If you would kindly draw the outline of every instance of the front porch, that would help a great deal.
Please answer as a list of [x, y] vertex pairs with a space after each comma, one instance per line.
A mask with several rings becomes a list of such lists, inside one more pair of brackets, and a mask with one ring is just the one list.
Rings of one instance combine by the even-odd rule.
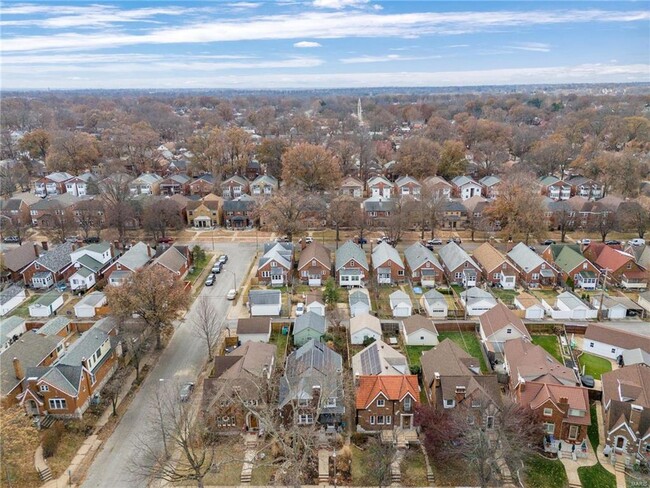
[[516, 276], [512, 275], [506, 275], [502, 272], [500, 273], [499, 282], [500, 286], [504, 289], [511, 290], [515, 289], [516, 285]]
[[413, 428], [405, 429], [396, 426], [393, 430], [382, 430], [380, 434], [381, 443], [392, 444], [398, 447], [405, 447], [410, 444], [415, 444], [419, 443], [419, 439], [417, 430]]
[[475, 270], [473, 270], [467, 269], [462, 272], [462, 283], [465, 288], [468, 288], [475, 287], [477, 283], [477, 274]]
[[636, 289], [640, 290], [642, 289], [646, 289], [648, 285], [646, 278], [635, 278], [631, 277], [629, 278], [623, 275], [621, 279], [621, 286], [626, 289]]

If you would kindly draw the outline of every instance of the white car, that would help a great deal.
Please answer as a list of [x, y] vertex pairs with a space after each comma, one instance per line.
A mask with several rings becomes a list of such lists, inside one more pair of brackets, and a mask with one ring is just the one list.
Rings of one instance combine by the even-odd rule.
[[226, 297], [228, 300], [233, 300], [236, 298], [237, 294], [237, 293], [236, 289], [230, 289], [227, 294]]
[[591, 244], [591, 239], [581, 239], [583, 240], [578, 240], [577, 243], [586, 246]]
[[296, 316], [300, 316], [304, 314], [305, 312], [305, 304], [301, 302], [297, 304], [296, 309]]
[[640, 238], [635, 238], [628, 241], [628, 244], [634, 246], [643, 246], [646, 244], [644, 239]]

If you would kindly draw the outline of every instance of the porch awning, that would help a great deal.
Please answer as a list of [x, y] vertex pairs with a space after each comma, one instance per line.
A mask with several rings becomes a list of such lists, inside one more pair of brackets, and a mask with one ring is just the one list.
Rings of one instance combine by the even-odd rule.
[[540, 270], [540, 275], [545, 278], [553, 278], [554, 275], [552, 270], [548, 269], [544, 269]]

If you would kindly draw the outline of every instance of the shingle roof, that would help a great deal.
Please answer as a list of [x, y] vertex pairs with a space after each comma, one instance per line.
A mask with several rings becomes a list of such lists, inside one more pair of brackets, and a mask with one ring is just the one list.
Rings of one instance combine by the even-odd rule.
[[355, 316], [350, 319], [349, 326], [349, 330], [351, 335], [356, 333], [362, 330], [367, 328], [381, 336], [382, 332], [380, 320], [376, 317], [367, 313], [363, 313]]
[[0, 304], [4, 305], [6, 303], [18, 295], [22, 292], [24, 292], [23, 288], [16, 284], [14, 284], [0, 292]]
[[66, 172], [54, 172], [47, 175], [46, 178], [52, 180], [50, 181], [59, 182], [63, 182], [72, 178], [74, 176]]
[[88, 199], [85, 197], [78, 197], [71, 193], [64, 193], [59, 195], [54, 196], [43, 199], [30, 205], [30, 210], [46, 210], [62, 208], [67, 208], [79, 202]]
[[38, 329], [38, 333], [42, 335], [50, 336], [54, 335], [58, 335], [58, 333], [69, 325], [71, 321], [67, 318], [62, 316], [58, 316], [46, 322], [43, 326]]
[[275, 243], [271, 246], [265, 245], [264, 253], [259, 260], [258, 268], [260, 268], [267, 264], [268, 262], [273, 261], [287, 269], [291, 269], [292, 249], [294, 248], [288, 248], [282, 243]]
[[412, 183], [421, 186], [421, 184], [414, 178], [408, 175], [405, 175], [400, 177], [395, 181], [395, 185], [399, 187], [409, 183]]
[[370, 187], [380, 183], [384, 183], [386, 185], [392, 186], [392, 184], [388, 179], [384, 177], [379, 175], [380, 176], [375, 176], [369, 179], [367, 183], [368, 183], [368, 187]]
[[443, 246], [439, 251], [439, 256], [449, 271], [454, 270], [460, 266], [465, 262], [472, 264], [475, 268], [479, 269], [478, 264], [459, 246], [455, 242], [451, 242]]
[[574, 294], [568, 291], [566, 291], [556, 296], [556, 302], [560, 302], [564, 304], [568, 309], [573, 310], [581, 307], [584, 308], [592, 308], [588, 304], [584, 302], [578, 297]]
[[506, 257], [488, 242], [485, 242], [473, 251], [473, 257], [482, 267], [488, 273], [496, 269], [501, 267], [502, 264], [507, 262]]
[[355, 290], [349, 293], [349, 303], [350, 307], [359, 303], [367, 304], [370, 308], [370, 298], [367, 292], [360, 290]]
[[25, 323], [25, 319], [21, 317], [17, 316], [11, 316], [4, 319], [0, 319], [0, 341], [3, 342], [7, 339], [10, 338], [9, 335], [15, 329]]
[[391, 199], [386, 198], [381, 196], [373, 196], [363, 201], [364, 210], [372, 212], [389, 212], [393, 210], [395, 206], [395, 202]]
[[519, 331], [523, 336], [530, 339], [530, 335], [525, 327], [524, 322], [511, 311], [502, 303], [499, 302], [495, 307], [479, 316], [480, 324], [488, 338], [495, 333], [506, 327], [513, 327]]
[[237, 323], [237, 334], [255, 334], [270, 333], [271, 329], [271, 319], [267, 317], [252, 317], [250, 318], [240, 318]]
[[175, 246], [171, 246], [166, 250], [158, 257], [153, 262], [161, 265], [172, 272], [179, 273], [183, 266], [187, 263], [187, 259], [185, 255]]
[[577, 409], [585, 412], [584, 417], [565, 415], [569, 422], [573, 424], [590, 425], [591, 423], [588, 395], [587, 389], [577, 386], [568, 386], [534, 382], [528, 382], [525, 390], [521, 392], [520, 403], [534, 409], [538, 408], [545, 403], [550, 400], [557, 405], [560, 403], [560, 399], [567, 398], [570, 409]]
[[249, 293], [249, 301], [251, 305], [258, 305], [281, 304], [281, 292], [278, 290], [251, 290]]
[[315, 259], [323, 265], [329, 271], [331, 267], [331, 260], [329, 250], [319, 243], [314, 241], [301, 250], [298, 266], [298, 270], [311, 265], [312, 260]]
[[71, 259], [70, 254], [72, 251], [75, 243], [71, 242], [65, 242], [55, 247], [38, 257], [36, 263], [45, 268], [53, 272], [58, 272], [71, 264]]
[[278, 180], [274, 177], [270, 175], [259, 175], [251, 184], [251, 186], [267, 186], [278, 187]]
[[256, 205], [256, 201], [251, 197], [247, 195], [243, 195], [232, 200], [227, 200], [223, 202], [223, 210], [226, 212], [247, 211], [252, 209]]
[[374, 249], [371, 256], [374, 270], [375, 269], [379, 268], [389, 260], [392, 260], [394, 263], [403, 268], [404, 265], [398, 251], [392, 246], [386, 242], [381, 242], [383, 243], [377, 245]]
[[59, 364], [70, 366], [80, 366], [82, 363], [82, 359], [91, 357], [109, 337], [110, 332], [118, 325], [112, 317], [106, 317], [98, 321], [86, 332], [77, 341], [73, 343], [64, 356], [59, 360]]
[[74, 307], [85, 305], [90, 306], [95, 306], [107, 297], [103, 292], [95, 291], [84, 296]]
[[467, 176], [462, 175], [454, 178], [451, 181], [455, 186], [460, 187], [465, 185], [471, 183], [478, 185], [478, 183], [476, 182], [471, 178]]
[[480, 184], [487, 187], [493, 186], [501, 182], [501, 180], [499, 177], [492, 175], [482, 177], [479, 181]]
[[104, 265], [100, 262], [93, 258], [89, 255], [85, 254], [77, 259], [76, 263], [82, 264], [83, 268], [79, 269], [78, 272], [82, 271], [85, 268], [95, 273], [100, 271]]
[[534, 381], [544, 383], [572, 385], [576, 385], [578, 382], [574, 370], [560, 363], [541, 347], [533, 344], [528, 339], [522, 338], [517, 338], [506, 342], [504, 346], [504, 355], [508, 363], [511, 381], [514, 384], [518, 383], [520, 378], [527, 382]]
[[434, 373], [438, 373], [442, 376], [468, 376], [480, 374], [480, 363], [478, 359], [473, 357], [452, 340], [447, 337], [434, 348], [423, 353], [421, 357], [422, 370], [427, 382], [433, 382], [435, 375]]
[[441, 271], [443, 270], [438, 260], [433, 253], [433, 252], [420, 243], [416, 242], [404, 250], [405, 259], [410, 269], [415, 270], [421, 267], [427, 262], [431, 263]]
[[309, 311], [300, 316], [296, 318], [293, 330], [293, 334], [296, 335], [305, 330], [310, 329], [323, 334], [326, 332], [326, 324], [325, 317], [311, 311]]
[[143, 267], [151, 258], [149, 255], [149, 249], [147, 245], [141, 241], [137, 243], [121, 256], [117, 261], [121, 265], [129, 269], [129, 270], [136, 271]]
[[539, 266], [545, 262], [543, 258], [520, 241], [507, 255], [522, 271], [527, 272]]
[[388, 401], [401, 401], [407, 394], [410, 395], [415, 403], [419, 402], [419, 389], [418, 380], [416, 375], [411, 375], [391, 376], [384, 375], [380, 376], [360, 376], [358, 379], [358, 384], [356, 392], [356, 409], [366, 409], [373, 400], [381, 393]]
[[379, 339], [375, 341], [356, 354], [352, 358], [352, 368], [354, 376], [363, 375], [401, 375], [410, 373], [408, 362], [405, 356], [395, 349]]
[[151, 173], [144, 173], [137, 178], [131, 182], [131, 185], [141, 184], [147, 185], [151, 185], [160, 182], [163, 178], [157, 174]]
[[62, 293], [56, 290], [52, 290], [40, 296], [30, 307], [35, 305], [44, 306], [49, 306], [60, 297], [62, 296]]
[[6, 268], [14, 272], [20, 271], [25, 267], [33, 262], [37, 257], [35, 246], [41, 247], [33, 242], [30, 241], [22, 243], [19, 247], [6, 251], [3, 256], [4, 264]]
[[438, 332], [432, 320], [425, 317], [421, 315], [413, 315], [409, 317], [402, 320], [401, 322], [407, 334], [410, 334], [422, 329], [428, 330], [438, 336]]
[[391, 308], [395, 308], [397, 305], [404, 304], [411, 306], [412, 304], [410, 297], [408, 294], [401, 290], [397, 290], [389, 295], [389, 300]]
[[589, 324], [584, 336], [585, 340], [593, 340], [625, 349], [630, 349], [641, 348], [650, 353], [650, 339], [647, 335], [634, 333], [614, 327], [608, 327], [602, 324]]
[[555, 259], [555, 264], [565, 272], [569, 273], [577, 267], [587, 259], [581, 254], [568, 246], [564, 246]]
[[610, 246], [604, 246], [594, 263], [600, 268], [609, 270], [607, 271], [617, 271], [628, 263], [634, 261], [634, 256], [625, 252], [611, 248]]
[[423, 295], [424, 300], [431, 305], [435, 304], [436, 303], [442, 302], [446, 304], [446, 300], [444, 295], [438, 291], [434, 289], [432, 289], [428, 291]]
[[366, 255], [363, 249], [352, 241], [347, 241], [336, 250], [335, 265], [337, 271], [344, 267], [352, 260], [362, 267], [367, 270], [369, 270]]

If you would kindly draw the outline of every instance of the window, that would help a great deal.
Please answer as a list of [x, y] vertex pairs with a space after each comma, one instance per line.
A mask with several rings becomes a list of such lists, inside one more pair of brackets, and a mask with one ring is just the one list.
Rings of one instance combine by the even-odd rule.
[[454, 400], [448, 399], [449, 400], [445, 400], [445, 407], [449, 408], [454, 406], [455, 403]]
[[392, 418], [391, 416], [387, 416], [386, 415], [385, 420], [386, 425], [391, 425], [392, 423]]
[[301, 424], [312, 424], [313, 422], [313, 414], [301, 414], [298, 419], [298, 423]]
[[492, 416], [488, 416], [486, 425], [487, 429], [492, 429], [494, 426], [494, 417]]
[[457, 272], [456, 274], [455, 272], [455, 279], [458, 280], [462, 278], [462, 274], [461, 272]]
[[67, 404], [65, 399], [50, 399], [49, 401], [49, 405], [50, 409], [65, 409], [67, 408]]
[[466, 387], [464, 386], [456, 386], [456, 393], [460, 393], [464, 394], [466, 391]]
[[370, 425], [374, 425], [375, 423], [375, 416], [373, 415], [374, 416], [370, 416]]
[[550, 408], [544, 408], [543, 413], [544, 416], [552, 416], [553, 414], [553, 410]]
[[379, 415], [378, 417], [377, 415], [377, 424], [379, 425], [383, 425], [384, 423], [384, 417], [383, 415]]
[[512, 333], [512, 329], [510, 328], [509, 327], [506, 331], [507, 334], [511, 334]]
[[493, 275], [493, 279], [497, 280], [500, 279], [500, 273], [494, 273]]
[[645, 445], [645, 449], [646, 453], [650, 453], [650, 443], [649, 443]]
[[262, 277], [265, 278], [269, 278], [271, 276], [271, 272], [269, 271], [263, 271], [262, 273]]
[[404, 270], [398, 270], [398, 276], [404, 276]]
[[482, 405], [481, 404], [480, 400], [472, 399], [471, 403], [471, 407], [474, 408], [478, 408]]
[[544, 423], [544, 429], [547, 434], [549, 434], [553, 435], [555, 430], [555, 424], [551, 423]]
[[47, 385], [40, 385], [40, 388], [39, 388], [41, 392], [45, 392], [49, 391], [49, 386]]
[[590, 342], [589, 347], [592, 348], [594, 347], [594, 342]]
[[331, 397], [327, 399], [327, 402], [326, 406], [329, 407], [336, 407], [337, 403], [337, 401], [335, 397]]
[[571, 425], [569, 429], [569, 439], [573, 440], [577, 439], [579, 432], [579, 426], [575, 425]]
[[615, 354], [616, 353], [616, 349], [614, 348], [612, 348], [611, 351], [612, 354]]
[[585, 416], [585, 412], [584, 410], [576, 409], [569, 409], [569, 415], [572, 416], [583, 417]]
[[583, 264], [583, 269], [587, 269], [588, 266], [586, 262], [584, 263]]
[[305, 406], [309, 405], [309, 401], [306, 399], [299, 399], [298, 405], [299, 404], [301, 406]]
[[377, 402], [377, 407], [384, 407], [385, 405], [385, 400], [383, 399], [378, 399]]
[[404, 400], [404, 411], [408, 412], [411, 411], [412, 406], [412, 402], [411, 398], [407, 396]]

